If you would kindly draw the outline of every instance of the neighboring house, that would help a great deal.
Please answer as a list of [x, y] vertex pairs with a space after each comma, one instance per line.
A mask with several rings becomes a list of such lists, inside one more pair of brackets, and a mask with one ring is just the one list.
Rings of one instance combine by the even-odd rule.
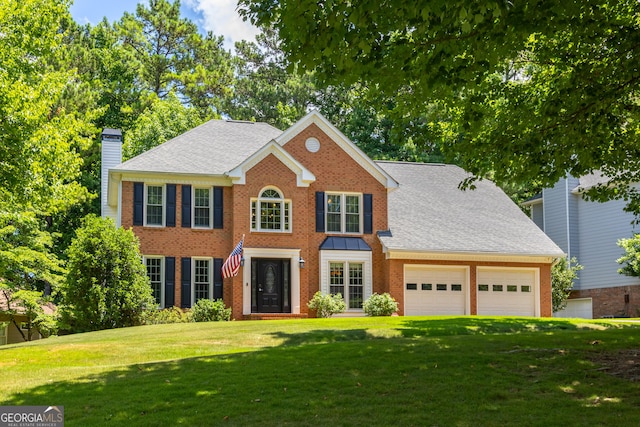
[[[25, 310], [19, 301], [8, 302], [11, 297], [10, 291], [0, 290], [0, 345], [16, 343], [21, 343], [27, 341], [29, 317], [25, 314]], [[54, 314], [55, 308], [54, 304], [49, 303], [41, 306], [46, 314]], [[43, 338], [36, 330], [32, 329], [32, 334], [31, 341]], [[16, 311], [12, 316], [8, 314], [9, 308]]]
[[[482, 180], [474, 191], [459, 191], [458, 184], [469, 175], [456, 166], [373, 161], [315, 110], [283, 132], [265, 123], [212, 120], [124, 163], [120, 163], [121, 132], [107, 129], [103, 133], [103, 194], [103, 215], [112, 217], [118, 225], [134, 229], [140, 244], [157, 302], [162, 307], [190, 307], [200, 298], [223, 298], [236, 319], [251, 318], [306, 317], [311, 314], [306, 305], [315, 292], [341, 293], [347, 302], [347, 315], [362, 315], [362, 302], [373, 293], [389, 292], [399, 303], [399, 315], [472, 314], [551, 316], [550, 266], [563, 252], [494, 184]], [[222, 280], [221, 265], [244, 235], [243, 263], [237, 276]]]
[[606, 183], [606, 178], [596, 173], [580, 178], [570, 177], [559, 181], [553, 188], [544, 189], [541, 194], [523, 204], [530, 207], [532, 220], [570, 257], [575, 257], [584, 268], [578, 275], [566, 309], [554, 315], [561, 317], [576, 317], [593, 318], [631, 316], [638, 316], [640, 308], [640, 280], [636, 277], [625, 276], [618, 273], [620, 266], [616, 260], [622, 256], [625, 251], [616, 244], [619, 239], [632, 237], [634, 233], [634, 215], [623, 211], [625, 203], [622, 199], [602, 203], [586, 201], [581, 192], [599, 183]]

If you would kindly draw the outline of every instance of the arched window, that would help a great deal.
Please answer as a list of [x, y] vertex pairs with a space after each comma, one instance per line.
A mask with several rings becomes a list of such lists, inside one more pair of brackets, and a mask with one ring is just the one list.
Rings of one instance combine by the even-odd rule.
[[284, 199], [280, 190], [274, 187], [266, 187], [259, 193], [259, 197], [251, 199], [251, 229], [255, 231], [280, 232], [290, 232], [291, 208], [291, 201]]

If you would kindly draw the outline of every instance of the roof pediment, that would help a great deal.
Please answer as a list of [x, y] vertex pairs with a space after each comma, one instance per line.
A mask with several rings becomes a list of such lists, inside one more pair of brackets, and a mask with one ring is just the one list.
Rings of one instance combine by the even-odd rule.
[[396, 180], [377, 164], [332, 124], [320, 113], [316, 110], [312, 110], [308, 114], [286, 130], [274, 140], [280, 145], [284, 146], [291, 140], [311, 125], [314, 124], [330, 138], [345, 152], [356, 162], [367, 171], [389, 190], [397, 188], [398, 184]]
[[232, 180], [234, 184], [246, 184], [246, 173], [269, 155], [273, 155], [292, 171], [296, 175], [298, 187], [307, 187], [316, 180], [315, 175], [294, 158], [279, 144], [272, 140], [241, 163], [236, 167], [230, 170], [226, 175]]

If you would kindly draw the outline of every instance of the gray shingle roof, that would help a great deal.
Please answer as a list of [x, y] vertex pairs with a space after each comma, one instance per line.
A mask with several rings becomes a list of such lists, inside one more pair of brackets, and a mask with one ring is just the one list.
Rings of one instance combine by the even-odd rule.
[[517, 255], [563, 256], [562, 250], [545, 235], [510, 199], [505, 193], [491, 182], [485, 180], [476, 183], [477, 189], [462, 191], [457, 186], [470, 175], [457, 166], [450, 165], [394, 162], [376, 162], [400, 183], [399, 189], [389, 193], [388, 212], [391, 235], [379, 234], [380, 239], [385, 247], [390, 250], [426, 252], [474, 252]]
[[211, 120], [152, 149], [117, 166], [111, 170], [150, 172], [221, 175], [235, 167], [270, 141], [280, 135], [282, 131], [266, 123], [261, 123], [219, 120]]

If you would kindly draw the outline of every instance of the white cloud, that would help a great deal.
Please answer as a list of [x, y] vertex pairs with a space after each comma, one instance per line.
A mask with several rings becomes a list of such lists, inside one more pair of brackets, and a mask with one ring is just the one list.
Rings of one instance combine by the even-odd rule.
[[198, 24], [207, 31], [211, 31], [215, 35], [221, 35], [225, 37], [225, 41], [224, 45], [226, 49], [233, 49], [234, 42], [242, 40], [254, 41], [257, 34], [259, 34], [259, 30], [248, 22], [243, 21], [237, 10], [237, 0], [185, 0], [183, 4], [198, 13], [202, 15], [202, 21]]

